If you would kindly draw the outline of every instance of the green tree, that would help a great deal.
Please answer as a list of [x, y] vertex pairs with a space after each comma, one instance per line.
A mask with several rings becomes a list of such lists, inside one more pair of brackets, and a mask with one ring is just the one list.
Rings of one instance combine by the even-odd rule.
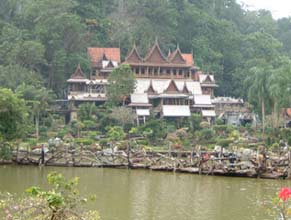
[[15, 91], [17, 87], [23, 83], [27, 84], [28, 85], [39, 86], [43, 84], [43, 80], [41, 76], [36, 72], [20, 66], [16, 64], [14, 65], [10, 64], [12, 65], [2, 66], [0, 64], [0, 86], [3, 87], [9, 88]]
[[115, 142], [120, 141], [124, 139], [126, 135], [121, 127], [117, 126], [112, 126], [114, 127], [109, 127], [107, 130], [107, 136], [110, 141]]
[[39, 137], [39, 129], [40, 119], [47, 114], [49, 109], [55, 98], [54, 93], [50, 90], [43, 87], [37, 87], [30, 85], [23, 84], [18, 87], [16, 91], [17, 91], [18, 96], [24, 99], [27, 106], [29, 107], [32, 120], [35, 126], [35, 133], [37, 140]]
[[271, 66], [266, 63], [264, 63], [264, 64], [260, 66], [254, 67], [250, 70], [251, 74], [246, 80], [249, 85], [250, 85], [249, 90], [249, 98], [252, 102], [257, 103], [259, 102], [261, 107], [262, 124], [263, 134], [265, 131], [265, 123], [266, 109], [266, 105], [269, 100], [270, 96], [269, 91], [267, 84], [270, 76], [271, 76]]
[[97, 112], [97, 108], [95, 104], [93, 103], [83, 103], [85, 104], [81, 104], [78, 109], [78, 117], [79, 117], [81, 121], [90, 120], [92, 120]]
[[11, 90], [4, 88], [0, 88], [0, 134], [4, 139], [5, 140], [11, 140], [15, 138], [19, 138], [23, 136], [24, 135], [26, 131], [28, 112], [27, 108], [26, 108], [24, 100], [17, 97], [18, 96], [11, 91]]
[[107, 137], [110, 143], [110, 145], [113, 153], [114, 150], [114, 146], [116, 145], [116, 143], [125, 139], [126, 135], [122, 127], [118, 126], [114, 126], [112, 127], [108, 127], [107, 130]]
[[129, 65], [127, 64], [123, 64], [116, 68], [114, 69], [110, 75], [108, 79], [109, 84], [107, 87], [107, 94], [109, 102], [114, 104], [118, 104], [122, 103], [122, 105], [125, 105], [126, 98], [134, 91], [135, 87], [135, 82], [136, 84], [135, 78]]

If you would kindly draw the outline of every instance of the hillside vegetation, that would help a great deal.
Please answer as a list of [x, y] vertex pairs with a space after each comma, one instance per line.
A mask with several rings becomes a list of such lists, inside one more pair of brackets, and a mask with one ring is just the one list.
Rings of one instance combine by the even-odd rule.
[[[272, 113], [276, 118], [282, 107], [290, 107], [291, 71], [291, 18], [285, 18], [278, 20], [274, 20], [270, 12], [265, 10], [255, 11], [247, 11], [233, 0], [90, 0], [6, 0], [0, 2], [0, 86], [12, 89], [26, 100], [30, 100], [30, 105], [36, 110], [56, 97], [63, 98], [66, 87], [66, 81], [79, 63], [88, 75], [90, 67], [86, 51], [88, 46], [105, 47], [120, 47], [123, 58], [135, 42], [140, 52], [144, 55], [157, 36], [163, 50], [166, 55], [169, 49], [174, 50], [178, 44], [182, 51], [193, 52], [196, 64], [204, 71], [215, 75], [219, 87], [216, 91], [216, 95], [222, 95], [240, 97], [246, 99], [253, 104], [256, 110], [264, 116]], [[40, 113], [35, 111], [36, 116]]]

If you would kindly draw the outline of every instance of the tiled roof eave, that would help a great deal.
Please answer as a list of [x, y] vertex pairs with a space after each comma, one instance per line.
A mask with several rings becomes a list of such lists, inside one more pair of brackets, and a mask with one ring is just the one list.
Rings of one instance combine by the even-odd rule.
[[147, 107], [151, 107], [152, 105], [153, 104], [145, 103], [130, 103], [129, 106], [136, 107], [134, 106], [139, 107], [144, 107], [142, 106]]
[[191, 107], [198, 108], [213, 108], [216, 106], [214, 105], [210, 105], [204, 104], [206, 105], [202, 104], [195, 104]]
[[213, 83], [201, 83], [201, 87], [219, 87], [217, 84]]
[[191, 65], [183, 64], [167, 63], [151, 63], [143, 62], [137, 63], [127, 62], [123, 62], [132, 66], [141, 66], [145, 67], [149, 66], [154, 67], [180, 67], [189, 68], [193, 67]]
[[86, 83], [88, 80], [89, 79], [79, 78], [71, 78], [66, 81], [69, 83]]

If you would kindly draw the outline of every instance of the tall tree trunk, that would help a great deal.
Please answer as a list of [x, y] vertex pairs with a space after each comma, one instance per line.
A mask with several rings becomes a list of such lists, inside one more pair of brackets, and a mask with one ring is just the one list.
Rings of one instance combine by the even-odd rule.
[[262, 106], [262, 126], [263, 134], [265, 134], [265, 101], [264, 97], [262, 97], [262, 101], [261, 106], [262, 104], [261, 108]]
[[279, 111], [278, 104], [275, 100], [274, 105], [274, 127], [277, 128], [279, 127], [279, 116], [278, 109]]
[[39, 112], [37, 112], [35, 116], [35, 123], [36, 135], [37, 141], [39, 138]]

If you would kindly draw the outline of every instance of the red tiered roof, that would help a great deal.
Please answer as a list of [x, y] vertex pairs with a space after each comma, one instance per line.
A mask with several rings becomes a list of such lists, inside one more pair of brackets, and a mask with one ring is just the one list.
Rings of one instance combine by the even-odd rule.
[[96, 66], [97, 64], [97, 63], [101, 62], [104, 56], [109, 60], [115, 61], [119, 63], [120, 63], [121, 59], [120, 58], [120, 48], [91, 48], [93, 47], [89, 48], [88, 47], [87, 51], [91, 61], [91, 65]]
[[188, 54], [182, 53], [182, 56], [186, 62], [187, 65], [194, 65], [193, 55], [192, 54]]

